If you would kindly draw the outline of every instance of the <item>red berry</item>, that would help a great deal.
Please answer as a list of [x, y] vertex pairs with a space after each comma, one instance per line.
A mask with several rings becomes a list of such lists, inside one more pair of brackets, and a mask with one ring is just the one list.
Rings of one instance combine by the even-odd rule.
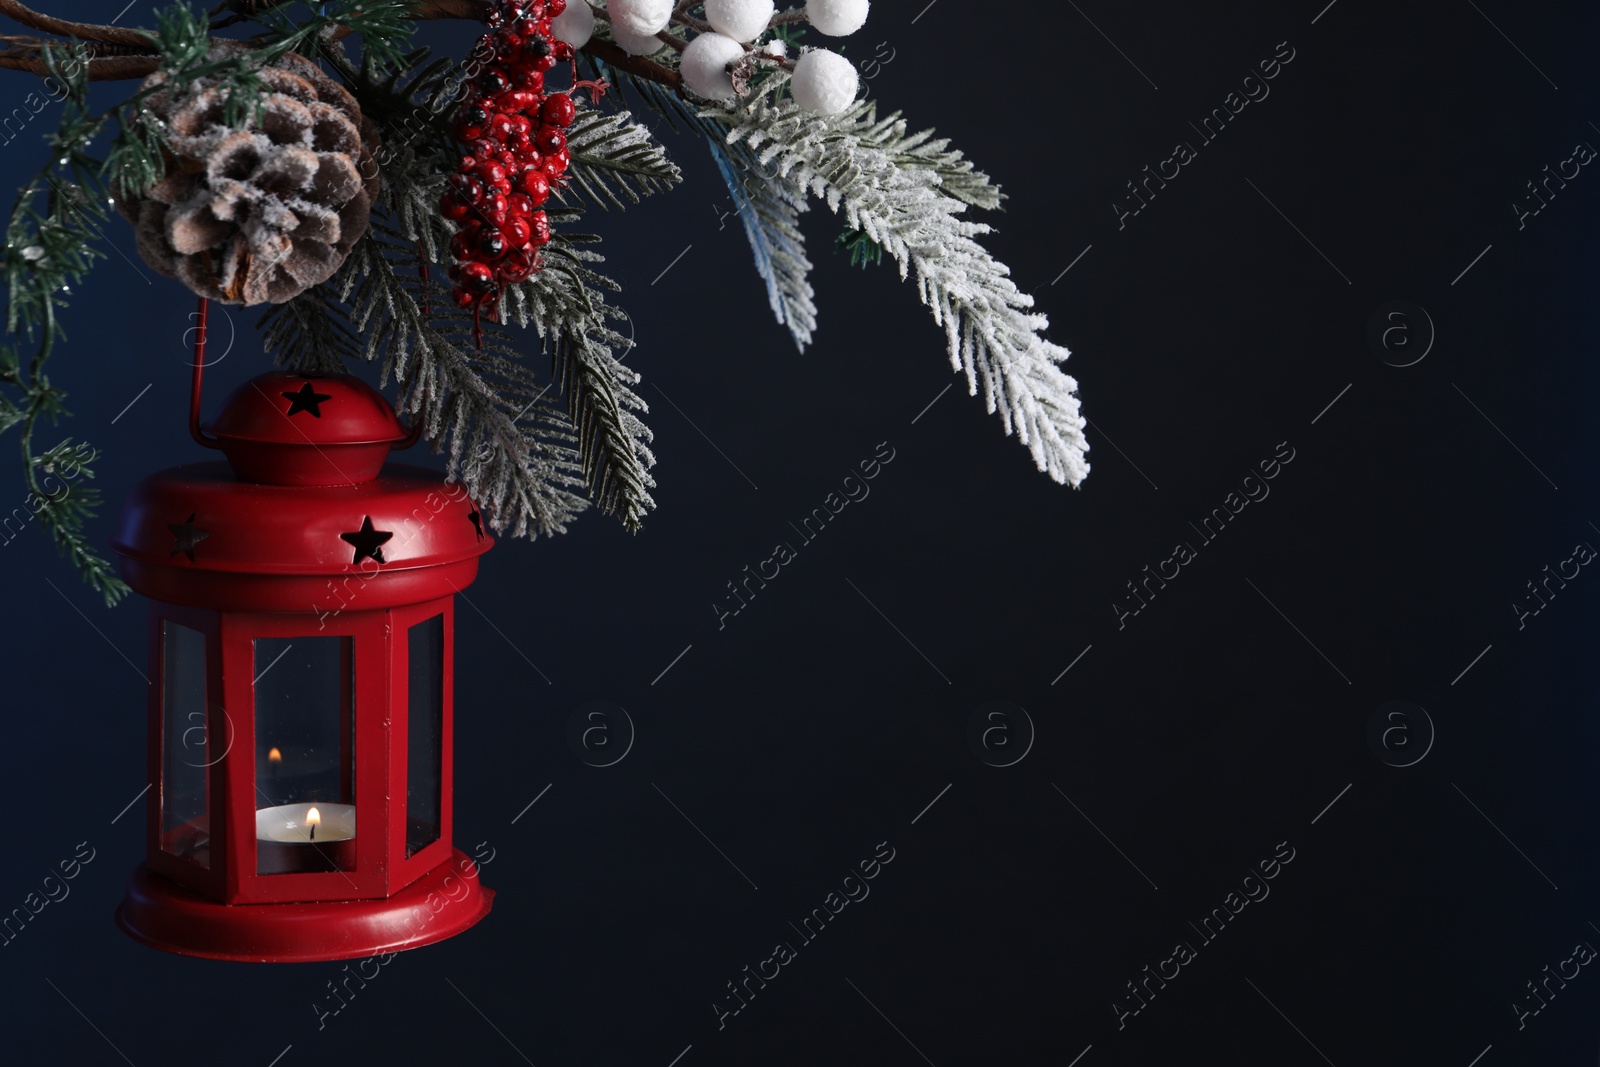
[[507, 216], [507, 201], [505, 195], [496, 192], [487, 195], [480, 205], [483, 218], [491, 225], [496, 226], [503, 224]]
[[506, 64], [513, 67], [521, 62], [524, 41], [512, 32], [509, 26], [503, 26], [492, 35], [492, 46], [496, 55]]
[[529, 138], [535, 127], [527, 115], [521, 113], [510, 116], [510, 120], [513, 130], [513, 138], [520, 134], [523, 139]]
[[[508, 208], [508, 218], [506, 226], [510, 226], [512, 220], [519, 218], [526, 219], [532, 212], [536, 206], [529, 196], [519, 193], [507, 196]], [[525, 242], [526, 238], [521, 242], [514, 242], [514, 246]]]
[[531, 167], [521, 173], [518, 186], [536, 206], [545, 202], [549, 195], [550, 189], [549, 179], [543, 171]]
[[497, 260], [505, 255], [511, 247], [504, 232], [499, 229], [491, 227], [483, 230], [479, 233], [476, 242], [476, 248], [479, 254], [486, 260]]
[[498, 67], [490, 67], [479, 77], [478, 86], [482, 94], [491, 96], [504, 92], [511, 87], [511, 80], [508, 74], [502, 69]]
[[468, 259], [472, 254], [476, 242], [468, 231], [458, 231], [450, 240], [450, 251], [453, 258], [459, 261]]
[[546, 156], [562, 151], [566, 143], [566, 137], [564, 132], [554, 126], [545, 125], [540, 127], [533, 139], [534, 146]]
[[480, 293], [491, 292], [495, 285], [494, 271], [486, 264], [475, 260], [463, 264], [461, 272], [463, 288], [473, 292]]
[[566, 8], [566, 0], [545, 0], [545, 8], [547, 16], [552, 17], [558, 16], [564, 12]]
[[544, 80], [543, 70], [536, 70], [528, 66], [518, 66], [511, 71], [514, 84], [520, 89], [536, 93], [542, 92]]
[[519, 217], [513, 212], [500, 230], [508, 247], [512, 249], [519, 249], [526, 245], [531, 239], [532, 229], [529, 217]]
[[567, 62], [573, 59], [575, 52], [571, 45], [567, 42], [558, 40], [553, 45], [553, 55], [555, 59], [561, 62]]
[[536, 245], [546, 244], [550, 240], [551, 232], [547, 214], [543, 211], [536, 211], [529, 216], [528, 222], [531, 230], [530, 241]]
[[504, 144], [511, 137], [514, 126], [509, 115], [496, 114], [490, 121], [486, 129], [488, 136], [497, 142]]
[[492, 159], [487, 159], [480, 162], [477, 167], [477, 173], [486, 183], [496, 184], [507, 177], [506, 169], [502, 164]]
[[478, 179], [470, 174], [459, 172], [450, 176], [450, 184], [453, 190], [464, 200], [469, 203], [477, 203], [484, 194], [485, 190], [483, 183]]
[[440, 198], [440, 210], [443, 217], [452, 221], [460, 220], [468, 214], [471, 206], [455, 192], [446, 192]]
[[471, 293], [462, 288], [457, 288], [453, 294], [454, 301], [458, 307], [465, 308], [471, 307], [477, 302], [477, 298]]
[[571, 124], [575, 116], [576, 107], [571, 97], [564, 93], [550, 95], [544, 102], [540, 110], [541, 119], [547, 125], [555, 127], [564, 127]]
[[519, 114], [537, 106], [540, 96], [540, 92], [527, 89], [514, 89], [500, 95], [497, 99], [497, 106], [506, 113], [513, 115]]
[[543, 166], [544, 171], [552, 180], [560, 177], [566, 171], [570, 158], [567, 149], [563, 147], [560, 151], [545, 158]]

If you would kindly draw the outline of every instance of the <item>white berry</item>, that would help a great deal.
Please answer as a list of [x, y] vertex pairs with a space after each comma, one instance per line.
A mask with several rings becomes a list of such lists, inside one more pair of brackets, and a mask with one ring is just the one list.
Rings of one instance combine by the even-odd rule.
[[615, 42], [623, 51], [635, 56], [649, 56], [660, 50], [664, 46], [662, 41], [653, 34], [634, 34], [618, 24], [612, 23], [612, 35]]
[[696, 36], [682, 54], [680, 60], [680, 72], [690, 90], [703, 97], [723, 100], [732, 99], [736, 95], [727, 66], [744, 55], [744, 49], [740, 43], [719, 33], [707, 32]]
[[716, 31], [736, 41], [750, 42], [766, 29], [775, 9], [774, 0], [705, 0], [705, 17]]
[[859, 87], [858, 74], [853, 64], [842, 56], [827, 50], [819, 49], [804, 53], [796, 63], [790, 86], [795, 101], [803, 109], [824, 115], [835, 115], [845, 110], [853, 102]]
[[673, 0], [608, 0], [607, 9], [614, 27], [628, 32], [636, 36], [653, 35], [667, 27], [673, 8]]
[[595, 21], [594, 13], [586, 0], [573, 0], [562, 13], [552, 20], [552, 30], [555, 37], [576, 49], [581, 49], [592, 37]]
[[870, 0], [806, 0], [805, 10], [809, 22], [818, 32], [828, 36], [844, 36], [852, 34], [862, 27], [867, 17]]

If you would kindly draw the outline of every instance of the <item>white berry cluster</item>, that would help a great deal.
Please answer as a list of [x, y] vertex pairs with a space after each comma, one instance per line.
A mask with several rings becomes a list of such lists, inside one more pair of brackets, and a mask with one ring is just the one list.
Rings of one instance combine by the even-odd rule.
[[[694, 36], [680, 57], [680, 72], [689, 89], [700, 96], [716, 100], [729, 100], [737, 96], [729, 67], [745, 56], [752, 42], [770, 26], [775, 10], [774, 0], [704, 0], [705, 19], [712, 29]], [[843, 56], [825, 49], [806, 50], [794, 63], [790, 88], [799, 107], [824, 115], [839, 114], [853, 102], [860, 86], [856, 67]], [[674, 10], [674, 0], [606, 0], [605, 9], [616, 44], [630, 55], [652, 55], [664, 46], [657, 35], [670, 24]], [[805, 15], [812, 27], [826, 36], [841, 37], [855, 33], [866, 21], [870, 0], [806, 0]], [[592, 37], [596, 17], [587, 1], [573, 0], [552, 23], [556, 37], [579, 49]], [[768, 61], [784, 59], [783, 42], [772, 40], [755, 53]]]

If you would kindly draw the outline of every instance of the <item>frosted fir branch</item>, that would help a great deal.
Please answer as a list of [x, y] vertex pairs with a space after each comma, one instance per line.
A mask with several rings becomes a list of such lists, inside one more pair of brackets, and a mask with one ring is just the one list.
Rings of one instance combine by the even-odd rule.
[[896, 111], [875, 122], [869, 120], [859, 124], [855, 134], [863, 144], [885, 151], [898, 166], [907, 168], [926, 167], [938, 174], [941, 192], [968, 205], [988, 210], [998, 210], [1005, 196], [986, 174], [980, 170], [958, 150], [949, 149], [949, 138], [936, 138], [932, 129], [908, 134], [908, 122]]
[[345, 310], [330, 296], [327, 286], [315, 286], [284, 303], [270, 306], [258, 322], [265, 351], [272, 354], [276, 363], [309, 374], [335, 374], [347, 372], [349, 363], [362, 361], [362, 346], [348, 324]]
[[481, 348], [476, 343], [477, 326], [469, 315], [452, 306], [446, 287], [423, 281], [412, 273], [415, 253], [409, 244], [373, 238], [358, 243], [341, 296], [351, 305], [351, 327], [367, 340], [366, 360], [381, 361], [383, 378], [394, 377], [400, 386], [399, 412], [422, 422], [424, 436], [447, 456], [447, 473], [465, 485], [498, 533], [532, 538], [566, 532], [566, 523], [586, 508], [580, 462], [572, 424], [548, 396], [550, 389], [523, 363], [505, 328], [485, 323]]
[[567, 147], [570, 157], [568, 172], [570, 190], [581, 193], [590, 201], [603, 209], [609, 205], [624, 209], [623, 195], [637, 205], [645, 195], [665, 190], [682, 181], [681, 171], [667, 156], [665, 150], [647, 127], [635, 121], [629, 112], [604, 113], [591, 108], [582, 108], [567, 131]]
[[945, 331], [951, 365], [966, 375], [970, 395], [977, 395], [981, 383], [987, 410], [1000, 413], [1004, 429], [1028, 447], [1037, 467], [1057, 482], [1078, 486], [1089, 472], [1076, 381], [1059, 369], [1069, 350], [1042, 338], [1048, 318], [1031, 310], [1033, 298], [1017, 289], [1006, 266], [996, 260], [974, 239], [991, 228], [962, 218], [966, 203], [944, 194], [936, 167], [904, 165], [884, 143], [873, 103], [859, 103], [837, 117], [825, 117], [799, 110], [792, 102], [774, 105], [763, 96], [738, 109], [721, 109], [711, 114], [729, 127], [728, 143], [749, 145], [760, 163], [843, 214], [848, 225], [876, 241], [898, 263], [902, 279], [914, 276], [919, 296]]
[[798, 227], [798, 216], [809, 207], [802, 191], [797, 192], [790, 184], [763, 173], [744, 146], [727, 146], [711, 140], [711, 153], [727, 186], [753, 252], [756, 268], [767, 289], [769, 304], [778, 322], [788, 328], [798, 348], [802, 350], [812, 341], [817, 324], [817, 309], [809, 276], [812, 265], [805, 252], [803, 235]]
[[484, 323], [482, 348], [477, 347], [473, 319], [454, 307], [447, 288], [416, 276], [415, 245], [376, 219], [333, 279], [264, 315], [264, 344], [280, 363], [308, 370], [334, 370], [349, 359], [380, 364], [383, 380], [394, 377], [401, 390], [396, 410], [407, 420], [420, 421], [429, 445], [447, 455], [447, 476], [462, 482], [498, 533], [532, 538], [566, 532], [567, 524], [588, 506], [576, 430], [552, 395], [553, 389], [522, 362], [507, 328]]
[[591, 57], [594, 74], [613, 82], [620, 99], [625, 85], [638, 93], [646, 107], [665, 118], [670, 129], [699, 132], [703, 137], [727, 187], [751, 248], [756, 268], [767, 290], [769, 303], [778, 322], [787, 327], [801, 351], [810, 343], [817, 326], [817, 310], [809, 275], [812, 265], [806, 253], [797, 217], [810, 206], [804, 193], [764, 172], [747, 146], [726, 143], [727, 127], [705, 114], [682, 97], [632, 73], [621, 73]]
[[567, 235], [564, 241], [546, 247], [546, 269], [524, 282], [511, 287], [502, 301], [501, 320], [512, 319], [525, 328], [531, 324], [551, 359], [555, 387], [567, 397], [566, 416], [576, 428], [586, 490], [601, 512], [616, 516], [630, 532], [637, 532], [655, 503], [649, 492], [656, 484], [649, 472], [656, 459], [649, 447], [653, 434], [638, 416], [649, 412], [647, 403], [633, 391], [641, 376], [621, 362], [634, 343], [610, 324], [628, 321], [627, 313], [606, 303], [603, 292], [620, 290], [620, 285], [589, 267], [604, 257], [579, 245], [587, 235]]

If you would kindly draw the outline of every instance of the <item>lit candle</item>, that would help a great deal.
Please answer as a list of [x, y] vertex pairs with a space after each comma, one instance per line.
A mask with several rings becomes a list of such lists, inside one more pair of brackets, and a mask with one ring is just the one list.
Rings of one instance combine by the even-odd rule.
[[332, 803], [306, 804], [300, 803], [258, 809], [256, 813], [258, 873], [265, 874], [310, 872], [353, 869], [355, 859], [355, 805]]

